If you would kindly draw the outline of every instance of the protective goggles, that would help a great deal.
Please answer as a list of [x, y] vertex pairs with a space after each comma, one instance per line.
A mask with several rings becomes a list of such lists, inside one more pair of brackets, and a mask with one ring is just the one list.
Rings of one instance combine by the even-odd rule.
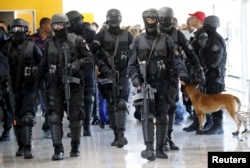
[[19, 26], [14, 26], [16, 27], [11, 27], [10, 32], [14, 33], [19, 32], [26, 32], [27, 31], [27, 27]]
[[65, 23], [52, 23], [51, 25], [52, 29], [56, 30], [60, 30], [64, 28], [65, 28]]
[[122, 19], [122, 17], [120, 16], [115, 15], [117, 16], [108, 16], [106, 17], [107, 21], [120, 22]]

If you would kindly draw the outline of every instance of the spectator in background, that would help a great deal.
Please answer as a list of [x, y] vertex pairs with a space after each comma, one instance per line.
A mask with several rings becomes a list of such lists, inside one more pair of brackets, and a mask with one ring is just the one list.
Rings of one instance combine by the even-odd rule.
[[190, 40], [191, 37], [194, 37], [194, 33], [196, 30], [196, 28], [191, 25], [191, 19], [193, 18], [189, 17], [186, 22], [186, 27], [183, 31], [182, 29], [182, 32], [185, 36], [187, 39], [188, 40]]

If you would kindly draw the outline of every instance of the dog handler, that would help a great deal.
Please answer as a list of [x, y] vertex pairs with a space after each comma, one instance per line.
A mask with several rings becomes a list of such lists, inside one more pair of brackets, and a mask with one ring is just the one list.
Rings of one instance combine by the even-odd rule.
[[[208, 94], [212, 94], [221, 93], [225, 88], [225, 75], [226, 67], [225, 69], [227, 55], [226, 48], [226, 46], [224, 38], [216, 31], [217, 29], [220, 25], [220, 20], [217, 16], [213, 15], [206, 17], [203, 24], [203, 29], [206, 34], [207, 32], [208, 38], [204, 47], [203, 46], [200, 50], [202, 61], [204, 64], [204, 70], [206, 78], [205, 89], [206, 87], [206, 93]], [[220, 110], [218, 112], [212, 113], [214, 125], [209, 129], [205, 133], [211, 135], [218, 134], [222, 134], [224, 133], [222, 125], [223, 121], [223, 112], [224, 111]]]

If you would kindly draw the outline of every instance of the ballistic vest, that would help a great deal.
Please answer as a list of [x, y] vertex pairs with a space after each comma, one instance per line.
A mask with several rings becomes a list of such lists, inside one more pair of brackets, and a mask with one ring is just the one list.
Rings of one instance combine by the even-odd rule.
[[155, 46], [154, 47], [152, 51], [152, 46], [154, 42], [155, 38], [154, 40], [147, 39], [145, 36], [145, 32], [138, 37], [138, 57], [139, 61], [141, 61], [145, 60], [147, 64], [147, 81], [150, 82], [156, 82], [165, 78], [167, 74], [168, 64], [168, 55], [167, 46], [166, 39], [168, 35], [167, 35], [163, 33], [159, 34], [156, 40]]
[[11, 71], [13, 87], [17, 90], [20, 89], [20, 88], [34, 83], [34, 78], [37, 72], [37, 68], [38, 68], [35, 62], [33, 54], [33, 51], [35, 43], [32, 41], [25, 41], [22, 45], [21, 49], [17, 49], [19, 48], [17, 46], [13, 46], [13, 44], [11, 41], [8, 45], [8, 50], [7, 54], [9, 59], [9, 63], [12, 69]]
[[[105, 30], [104, 34], [104, 38], [103, 49], [109, 53], [108, 57], [109, 56], [114, 56], [114, 63], [115, 67], [114, 68], [118, 70], [124, 70], [127, 66], [127, 58], [129, 47], [128, 31], [124, 30], [121, 30], [120, 34], [119, 32], [119, 38], [117, 50], [115, 56], [113, 55], [115, 50], [117, 37], [118, 35], [108, 32], [108, 30]], [[109, 64], [111, 64], [110, 62]]]

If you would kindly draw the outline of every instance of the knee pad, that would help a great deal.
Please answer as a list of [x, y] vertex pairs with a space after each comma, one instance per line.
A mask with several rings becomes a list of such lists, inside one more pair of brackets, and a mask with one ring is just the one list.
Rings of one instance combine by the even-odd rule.
[[49, 118], [51, 125], [60, 125], [61, 121], [61, 119], [60, 115], [55, 113], [51, 113], [51, 115], [49, 115]]
[[82, 121], [78, 120], [80, 121], [70, 121], [70, 127], [73, 127], [71, 128], [76, 127], [81, 127], [82, 123]]
[[89, 103], [93, 103], [94, 101], [94, 95], [93, 91], [89, 91], [92, 93], [89, 93], [85, 94], [84, 101], [86, 104]]
[[167, 113], [163, 113], [157, 116], [156, 117], [156, 123], [162, 125], [162, 124], [165, 125], [168, 123], [168, 118]]
[[120, 99], [117, 104], [117, 111], [128, 111], [127, 103], [124, 99]]
[[32, 113], [28, 113], [24, 115], [21, 120], [23, 126], [26, 126], [33, 127], [35, 123], [35, 119]]

